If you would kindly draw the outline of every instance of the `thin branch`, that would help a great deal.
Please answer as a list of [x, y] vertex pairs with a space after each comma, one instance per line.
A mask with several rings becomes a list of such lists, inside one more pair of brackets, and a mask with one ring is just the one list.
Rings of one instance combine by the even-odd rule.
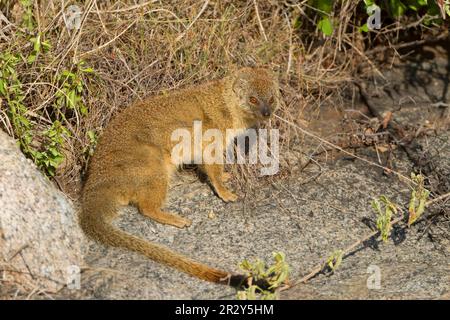
[[153, 1], [148, 1], [144, 3], [135, 5], [133, 6], [123, 8], [114, 10], [109, 10], [99, 12], [101, 13], [119, 13], [123, 12], [130, 11], [144, 7], [154, 3], [158, 1], [156, 0], [151, 0]]
[[393, 170], [377, 163], [361, 157], [344, 149], [343, 148], [324, 139], [302, 128], [294, 123], [284, 119], [276, 115], [275, 117], [289, 125], [299, 130], [306, 135], [318, 140], [327, 145], [332, 147], [332, 148], [336, 149], [345, 154], [360, 160], [366, 163], [371, 165], [393, 173], [399, 177], [404, 179], [409, 182], [416, 184], [412, 180], [399, 172]]
[[86, 52], [80, 54], [78, 57], [81, 58], [96, 52], [99, 51], [108, 46], [119, 38], [135, 24], [138, 20], [139, 19], [135, 19], [132, 23], [128, 25], [125, 29], [113, 38], [107, 42], [96, 48]]
[[432, 39], [425, 39], [402, 43], [396, 45], [386, 46], [380, 46], [375, 48], [371, 50], [366, 51], [366, 55], [370, 55], [390, 49], [396, 50], [405, 48], [410, 47], [423, 45], [423, 44], [436, 42], [443, 39], [448, 38], [449, 36], [448, 32], [445, 32], [441, 34]]
[[254, 5], [255, 9], [255, 11], [257, 18], [260, 30], [266, 42], [268, 41], [268, 39], [260, 17], [259, 11], [256, 0], [253, 0]]
[[187, 32], [194, 24], [200, 17], [206, 9], [209, 3], [209, 0], [206, 0], [201, 9], [197, 15], [194, 19], [187, 27], [183, 33], [177, 37], [175, 41], [177, 42], [183, 38]]

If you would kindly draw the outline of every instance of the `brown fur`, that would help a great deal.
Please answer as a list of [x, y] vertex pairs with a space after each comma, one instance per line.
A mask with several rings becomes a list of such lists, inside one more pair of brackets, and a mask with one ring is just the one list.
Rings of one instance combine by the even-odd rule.
[[[146, 241], [113, 227], [112, 222], [118, 214], [120, 207], [132, 204], [139, 208], [140, 213], [161, 223], [183, 228], [192, 224], [189, 220], [176, 214], [161, 211], [166, 195], [172, 173], [179, 164], [173, 164], [170, 157], [172, 148], [175, 143], [170, 140], [172, 132], [179, 128], [191, 128], [194, 120], [202, 120], [203, 131], [212, 128], [218, 129], [225, 133], [226, 128], [243, 129], [251, 127], [271, 115], [278, 103], [278, 83], [267, 69], [253, 68], [244, 68], [223, 79], [149, 98], [127, 108], [111, 121], [100, 139], [94, 155], [91, 160], [87, 179], [83, 190], [80, 223], [86, 234], [107, 245], [125, 248], [142, 254], [153, 260], [173, 267], [204, 280], [235, 285], [239, 285], [245, 278], [241, 276], [232, 276], [227, 272], [209, 267], [177, 253], [161, 245]], [[236, 200], [237, 196], [227, 189], [223, 184], [230, 176], [223, 172], [223, 165], [200, 165], [219, 197], [227, 202]], [[254, 100], [249, 97], [257, 97], [257, 104]]]

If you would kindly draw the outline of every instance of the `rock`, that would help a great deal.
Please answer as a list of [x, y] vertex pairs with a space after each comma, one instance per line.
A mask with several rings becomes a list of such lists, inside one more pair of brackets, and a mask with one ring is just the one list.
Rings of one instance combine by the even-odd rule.
[[82, 234], [77, 223], [73, 204], [40, 173], [31, 161], [25, 158], [13, 140], [0, 130], [0, 270], [6, 270], [3, 280], [19, 283], [21, 287], [31, 290], [36, 288], [48, 292], [55, 292], [71, 281], [76, 285], [82, 260], [81, 252]]

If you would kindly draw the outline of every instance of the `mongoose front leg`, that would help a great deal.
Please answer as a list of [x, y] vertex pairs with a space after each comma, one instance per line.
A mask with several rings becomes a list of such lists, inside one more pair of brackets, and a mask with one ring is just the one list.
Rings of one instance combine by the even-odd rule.
[[181, 228], [187, 227], [191, 225], [191, 220], [182, 217], [177, 214], [166, 212], [159, 210], [142, 210], [142, 213], [160, 223], [165, 224], [171, 225], [176, 227]]
[[171, 225], [176, 227], [181, 228], [187, 227], [191, 225], [191, 220], [182, 217], [177, 214], [161, 211], [160, 209], [150, 208], [152, 207], [146, 207], [141, 204], [139, 206], [139, 211], [144, 215], [148, 217], [153, 219], [159, 223]]
[[228, 173], [224, 173], [223, 169], [223, 165], [213, 164], [206, 164], [202, 166], [204, 171], [208, 177], [211, 184], [215, 190], [217, 194], [223, 201], [228, 202], [233, 202], [237, 200], [238, 196], [226, 188], [223, 183], [231, 177]]

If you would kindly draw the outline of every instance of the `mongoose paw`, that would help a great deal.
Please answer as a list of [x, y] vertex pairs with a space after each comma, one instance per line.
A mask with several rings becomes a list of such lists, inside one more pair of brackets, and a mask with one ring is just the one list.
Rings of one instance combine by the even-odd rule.
[[231, 179], [231, 174], [227, 172], [224, 172], [222, 175], [222, 182], [226, 183], [227, 182]]
[[180, 217], [175, 221], [173, 221], [173, 225], [176, 227], [181, 228], [189, 227], [192, 223], [192, 221], [186, 218]]
[[239, 197], [235, 194], [227, 190], [223, 190], [220, 192], [218, 192], [218, 196], [225, 202], [235, 202], [238, 198]]

